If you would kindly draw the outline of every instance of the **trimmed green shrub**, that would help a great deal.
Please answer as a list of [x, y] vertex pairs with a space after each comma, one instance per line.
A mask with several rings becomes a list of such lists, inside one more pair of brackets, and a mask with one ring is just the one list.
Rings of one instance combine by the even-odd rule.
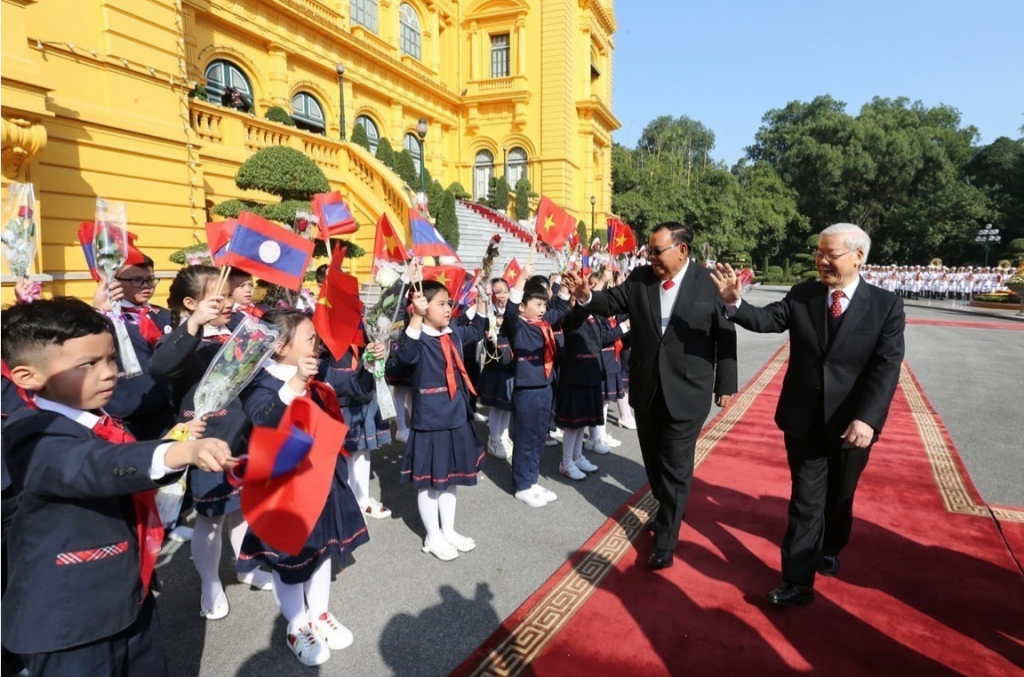
[[389, 168], [394, 170], [396, 159], [396, 155], [389, 141], [385, 138], [381, 138], [378, 142], [376, 153], [376, 158]]
[[189, 92], [188, 97], [191, 98], [197, 98], [203, 101], [208, 101], [208, 97], [207, 90], [205, 86], [201, 84], [198, 84]]
[[248, 200], [234, 199], [230, 199], [215, 206], [212, 210], [213, 214], [227, 218], [237, 218], [240, 213], [244, 211], [260, 214], [264, 205], [260, 203]]
[[784, 271], [782, 267], [773, 265], [766, 268], [764, 272], [766, 276], [776, 277], [781, 279], [784, 275]]
[[492, 190], [490, 191], [491, 203], [491, 208], [503, 212], [507, 210], [510, 202], [510, 187], [504, 176], [499, 178], [493, 178]]
[[457, 200], [468, 200], [473, 196], [458, 182], [452, 182], [448, 188], [448, 192], [449, 190]]
[[418, 192], [420, 183], [417, 164], [411, 153], [408, 149], [405, 148], [395, 157], [394, 170], [410, 189]]
[[323, 240], [319, 239], [314, 240], [314, 258], [326, 258], [332, 255], [335, 245], [339, 244], [343, 247], [347, 248], [345, 255], [346, 259], [360, 258], [367, 253], [364, 249], [352, 241], [339, 238], [330, 238], [329, 246]]
[[589, 239], [588, 230], [586, 224], [583, 220], [579, 220], [577, 226], [577, 233], [579, 242], [584, 243], [584, 247], [589, 247], [590, 243]]
[[280, 106], [273, 106], [266, 111], [265, 118], [268, 120], [276, 122], [293, 127], [295, 126], [295, 122], [290, 113]]
[[244, 190], [260, 190], [286, 199], [309, 200], [314, 194], [329, 191], [330, 187], [325, 175], [313, 160], [298, 150], [281, 146], [272, 146], [260, 150], [242, 164], [235, 176], [235, 185]]
[[435, 225], [440, 234], [449, 242], [453, 248], [458, 249], [460, 241], [460, 236], [455, 204], [455, 195], [450, 191], [447, 190], [443, 192], [438, 212], [436, 218]]
[[367, 150], [371, 150], [371, 145], [365, 129], [362, 125], [356, 124], [353, 130], [350, 139], [352, 143], [362, 146]]
[[529, 200], [538, 196], [532, 189], [532, 185], [528, 179], [524, 177], [517, 181], [515, 188], [515, 198], [514, 215], [517, 220], [524, 220], [529, 219], [531, 210]]
[[427, 189], [428, 207], [430, 215], [436, 219], [440, 211], [442, 205], [444, 193], [444, 189], [439, 182], [435, 181], [428, 185]]
[[188, 265], [188, 257], [191, 255], [198, 255], [207, 260], [209, 259], [209, 251], [207, 243], [199, 243], [178, 250], [172, 253], [168, 258], [172, 263], [183, 266]]

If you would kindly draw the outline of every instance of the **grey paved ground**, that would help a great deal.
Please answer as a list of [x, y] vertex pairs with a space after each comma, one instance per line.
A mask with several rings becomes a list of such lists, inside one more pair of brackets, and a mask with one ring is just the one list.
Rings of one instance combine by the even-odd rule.
[[[370, 523], [371, 542], [356, 551], [353, 565], [336, 573], [330, 608], [355, 634], [355, 644], [319, 668], [301, 667], [284, 645], [284, 627], [269, 592], [253, 592], [235, 582], [226, 556], [222, 572], [233, 611], [226, 619], [210, 623], [199, 618], [199, 580], [189, 559], [189, 547], [166, 548], [160, 569], [164, 587], [159, 603], [172, 673], [179, 676], [352, 675], [444, 675], [457, 665], [562, 564], [645, 480], [635, 434], [611, 426], [610, 431], [625, 443], [610, 456], [593, 458], [602, 470], [585, 482], [571, 483], [557, 474], [558, 448], [548, 449], [541, 464], [542, 483], [559, 493], [559, 500], [543, 509], [531, 509], [512, 499], [509, 464], [490, 459], [478, 486], [460, 490], [457, 528], [476, 539], [477, 549], [448, 564], [418, 551], [422, 538], [413, 491], [397, 481], [402, 445], [393, 445], [374, 457], [374, 488], [394, 512], [393, 519]], [[948, 427], [983, 498], [994, 503], [1024, 506], [1024, 428], [1020, 396], [1024, 375], [1024, 331], [911, 326], [907, 330], [908, 361]], [[740, 382], [745, 383], [786, 339], [783, 335], [757, 335], [740, 331]], [[910, 317], [964, 321], [971, 318], [942, 310], [910, 307]], [[760, 305], [782, 297], [778, 290], [754, 290], [749, 300]]]

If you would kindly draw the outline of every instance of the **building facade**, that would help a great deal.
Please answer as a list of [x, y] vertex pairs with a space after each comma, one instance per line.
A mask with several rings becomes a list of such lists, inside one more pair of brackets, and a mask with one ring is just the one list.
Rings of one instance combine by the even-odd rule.
[[[34, 182], [40, 218], [40, 245], [35, 268], [51, 294], [89, 295], [93, 289], [76, 236], [79, 222], [93, 219], [95, 196], [126, 202], [130, 229], [164, 275], [177, 268], [166, 259], [172, 251], [202, 241], [211, 206], [233, 197], [275, 202], [275, 197], [238, 189], [232, 180], [240, 164], [259, 148], [283, 144], [303, 151], [321, 166], [333, 188], [343, 192], [361, 225], [356, 241], [372, 250], [373, 225], [382, 212], [403, 225], [414, 196], [400, 179], [363, 148], [347, 141], [358, 124], [374, 144], [385, 137], [397, 151], [406, 146], [419, 159], [418, 120], [425, 119], [429, 127], [422, 144], [426, 169], [446, 186], [455, 180], [477, 195], [485, 192], [489, 176], [528, 177], [535, 188], [589, 224], [593, 196], [597, 223], [603, 225], [611, 205], [611, 133], [620, 126], [612, 112], [612, 59], [616, 26], [611, 0], [49, 0], [2, 0], [2, 179]], [[271, 121], [264, 116], [274, 106], [291, 113], [295, 127]], [[5, 268], [5, 301], [11, 283]]]

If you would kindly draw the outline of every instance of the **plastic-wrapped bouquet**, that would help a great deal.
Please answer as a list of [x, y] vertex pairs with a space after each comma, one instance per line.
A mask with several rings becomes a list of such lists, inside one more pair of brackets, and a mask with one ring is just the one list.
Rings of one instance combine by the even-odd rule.
[[[390, 350], [392, 339], [396, 338], [399, 329], [396, 325], [399, 315], [405, 304], [406, 292], [408, 288], [407, 267], [394, 262], [377, 260], [373, 280], [379, 287], [379, 294], [372, 304], [369, 298], [364, 299], [364, 307], [363, 322], [366, 333], [372, 342], [384, 344]], [[387, 419], [393, 418], [397, 412], [393, 397], [384, 377], [387, 357], [381, 360], [371, 360], [368, 351], [363, 357], [373, 367], [378, 403], [382, 418]]]
[[500, 254], [500, 249], [501, 237], [499, 233], [492, 236], [485, 253], [480, 271], [480, 279], [486, 282], [490, 280], [493, 267], [495, 262]]
[[36, 246], [36, 233], [34, 189], [32, 183], [11, 183], [2, 207], [2, 219], [3, 229], [0, 235], [11, 274], [20, 280], [28, 277], [28, 271], [35, 256]]
[[[124, 202], [108, 201], [97, 196], [96, 205], [95, 228], [93, 234], [93, 249], [97, 268], [109, 285], [120, 268], [124, 265], [128, 255], [128, 236], [126, 228], [126, 206]], [[120, 300], [111, 299], [108, 290], [108, 299], [119, 352], [126, 377], [130, 378], [141, 374], [142, 370], [122, 317]]]

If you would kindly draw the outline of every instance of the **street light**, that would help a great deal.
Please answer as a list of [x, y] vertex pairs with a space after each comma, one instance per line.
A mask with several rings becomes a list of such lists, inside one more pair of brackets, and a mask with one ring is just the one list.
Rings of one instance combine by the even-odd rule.
[[993, 245], [998, 244], [1001, 240], [998, 229], [993, 229], [992, 224], [988, 224], [983, 228], [979, 229], [978, 234], [974, 240], [983, 246], [985, 250], [985, 267], [989, 266], [989, 256], [990, 250]]
[[590, 244], [592, 244], [595, 236], [596, 207], [597, 200], [596, 196], [591, 195], [590, 202], [592, 209], [591, 229], [590, 236]]
[[339, 62], [336, 65], [336, 71], [338, 76], [340, 105], [340, 137], [341, 141], [346, 141], [346, 128], [345, 109], [344, 96], [343, 77], [346, 69], [343, 63]]
[[428, 131], [428, 125], [426, 119], [421, 117], [417, 123], [416, 130], [420, 143], [420, 172], [421, 194], [425, 196], [425, 158], [424, 141]]
[[508, 146], [504, 144], [503, 149], [503, 177], [507, 179], [507, 156]]

